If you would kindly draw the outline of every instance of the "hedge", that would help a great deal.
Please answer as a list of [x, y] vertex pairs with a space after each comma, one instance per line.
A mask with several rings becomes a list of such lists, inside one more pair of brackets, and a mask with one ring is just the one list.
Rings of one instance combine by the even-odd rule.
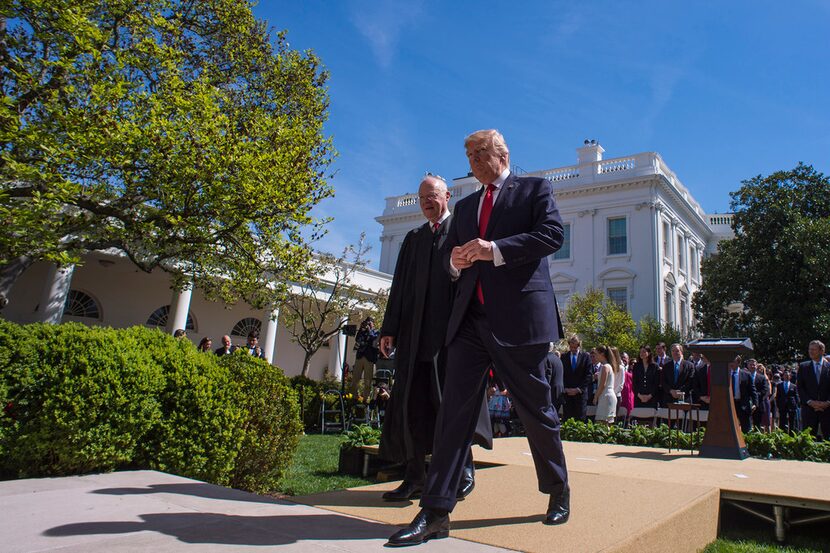
[[0, 478], [58, 476], [125, 469], [153, 469], [253, 491], [269, 491], [287, 469], [302, 430], [296, 395], [282, 372], [263, 361], [243, 354], [222, 357], [198, 352], [188, 340], [178, 340], [157, 330], [138, 327], [122, 330], [85, 326], [77, 323], [20, 325], [0, 320], [0, 401], [5, 406], [0, 421]]
[[[668, 425], [663, 424], [654, 428], [639, 425], [626, 428], [615, 425], [596, 424], [592, 421], [582, 422], [570, 418], [561, 425], [561, 436], [563, 440], [572, 441], [651, 447], [668, 448], [671, 440], [672, 448], [691, 449], [693, 439], [696, 446], [700, 445], [706, 429], [702, 427], [697, 438], [693, 434], [678, 432], [670, 433]], [[756, 432], [751, 432], [744, 435], [749, 455], [756, 457], [822, 462], [830, 462], [830, 441], [815, 441], [809, 430], [796, 434], [789, 434], [780, 430], [767, 434]]]

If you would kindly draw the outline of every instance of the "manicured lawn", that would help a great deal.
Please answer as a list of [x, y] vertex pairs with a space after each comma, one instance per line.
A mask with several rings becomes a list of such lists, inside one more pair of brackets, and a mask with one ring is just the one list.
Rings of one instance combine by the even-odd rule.
[[718, 539], [707, 547], [703, 553], [815, 553], [820, 553], [824, 550], [813, 548], [801, 548], [781, 546], [773, 544], [759, 542], [748, 540], [738, 540]]
[[291, 467], [274, 493], [280, 495], [293, 496], [314, 494], [338, 489], [342, 489], [375, 483], [375, 480], [338, 474], [338, 466], [340, 436], [329, 434], [325, 435], [302, 435]]
[[792, 528], [788, 532], [787, 542], [781, 545], [776, 542], [771, 524], [763, 522], [748, 514], [727, 505], [722, 508], [721, 519], [721, 538], [711, 544], [705, 549], [703, 553], [824, 553], [830, 551], [830, 534], [826, 521]]

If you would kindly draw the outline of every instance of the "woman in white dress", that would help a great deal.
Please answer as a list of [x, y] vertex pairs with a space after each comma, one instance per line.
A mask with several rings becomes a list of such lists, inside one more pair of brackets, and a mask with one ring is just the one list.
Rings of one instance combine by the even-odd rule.
[[595, 396], [596, 409], [595, 420], [609, 425], [614, 423], [617, 407], [617, 401], [615, 391], [615, 376], [619, 371], [618, 361], [608, 346], [599, 346], [595, 348], [598, 360], [601, 364], [601, 368], [598, 376], [598, 381], [597, 390]]

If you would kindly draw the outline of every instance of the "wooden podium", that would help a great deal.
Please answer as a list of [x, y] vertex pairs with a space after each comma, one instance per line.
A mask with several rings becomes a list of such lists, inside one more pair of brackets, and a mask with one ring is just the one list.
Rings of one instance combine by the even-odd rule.
[[738, 355], [744, 355], [753, 351], [753, 347], [749, 338], [713, 338], [694, 340], [686, 346], [690, 351], [704, 355], [710, 361], [710, 403], [708, 420], [706, 430], [699, 455], [703, 457], [738, 460], [742, 460], [749, 457], [733, 401], [732, 381], [728, 365]]

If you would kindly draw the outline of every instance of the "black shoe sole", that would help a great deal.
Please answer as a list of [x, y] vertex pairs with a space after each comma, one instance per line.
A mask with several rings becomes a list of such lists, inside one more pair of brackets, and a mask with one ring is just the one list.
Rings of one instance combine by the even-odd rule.
[[404, 547], [420, 545], [432, 539], [441, 539], [449, 537], [449, 530], [434, 533], [427, 536], [421, 541], [415, 542], [396, 543], [388, 542], [383, 546], [388, 547]]

